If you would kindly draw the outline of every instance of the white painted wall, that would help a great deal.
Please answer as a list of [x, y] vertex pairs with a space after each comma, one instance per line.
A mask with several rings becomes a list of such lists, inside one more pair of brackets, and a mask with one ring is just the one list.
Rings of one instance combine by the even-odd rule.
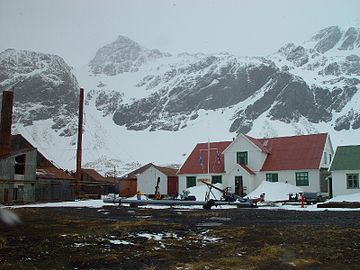
[[151, 195], [155, 194], [155, 189], [157, 182], [157, 178], [160, 177], [159, 190], [160, 194], [167, 194], [167, 176], [153, 166], [151, 166], [146, 170], [142, 173], [137, 176], [137, 189], [141, 191], [142, 194]]
[[344, 195], [348, 194], [359, 193], [360, 189], [359, 188], [355, 189], [348, 189], [347, 187], [346, 178], [346, 174], [359, 174], [360, 177], [360, 170], [348, 170], [346, 171], [332, 171], [331, 174], [332, 178], [332, 182], [333, 196]]
[[248, 166], [251, 170], [255, 172], [260, 171], [267, 156], [267, 154], [263, 153], [260, 149], [251, 142], [243, 135], [241, 133], [233, 142], [224, 152], [225, 167], [225, 171], [228, 172], [233, 169], [237, 162], [237, 152], [243, 152], [248, 151]]
[[321, 160], [320, 167], [321, 168], [329, 168], [332, 160], [334, 156], [334, 152], [330, 138], [330, 137], [328, 134], [327, 139], [324, 148]]
[[296, 186], [296, 172], [308, 172], [309, 178], [309, 186], [298, 186], [306, 192], [320, 192], [320, 171], [318, 170], [308, 170], [304, 169], [306, 170], [292, 170], [278, 171], [260, 172], [257, 174], [256, 181], [256, 187], [260, 185], [263, 181], [266, 181], [266, 173], [278, 173], [278, 181], [281, 182], [285, 183], [287, 180], [287, 183]]
[[[246, 189], [246, 193], [249, 193], [256, 189], [263, 181], [266, 181], [266, 173], [278, 173], [278, 178], [279, 182], [287, 183], [296, 186], [296, 172], [308, 172], [309, 176], [309, 186], [298, 186], [306, 192], [320, 192], [320, 170], [295, 170], [260, 172], [256, 172], [255, 176], [248, 174], [243, 168], [236, 164], [233, 169], [225, 175], [221, 173], [224, 187], [231, 187], [231, 192], [235, 192], [235, 176], [243, 176], [243, 184]], [[203, 179], [208, 177], [206, 173], [201, 175], [179, 175], [179, 193], [186, 189], [186, 176], [196, 176], [197, 181], [196, 184], [198, 185], [203, 184], [197, 180], [199, 179]], [[215, 175], [221, 175], [219, 174], [212, 174]]]
[[232, 170], [226, 174], [226, 187], [231, 187], [231, 188], [230, 192], [235, 193], [235, 176], [242, 176], [243, 180], [243, 184], [244, 192], [248, 194], [249, 193], [255, 189], [256, 182], [255, 181], [255, 176], [250, 174], [243, 169], [240, 165], [236, 164]]
[[[243, 176], [243, 185], [247, 188], [246, 192], [249, 193], [256, 189], [263, 181], [266, 181], [266, 173], [278, 173], [278, 178], [279, 182], [286, 182], [296, 186], [296, 172], [308, 172], [309, 176], [309, 186], [300, 186], [305, 192], [320, 192], [320, 170], [292, 170], [268, 172], [259, 172], [266, 160], [267, 154], [263, 152], [243, 135], [241, 134], [236, 138], [224, 152], [225, 172], [227, 173], [223, 175], [223, 183], [224, 187], [231, 187], [231, 192], [235, 192], [235, 176]], [[248, 154], [248, 166], [256, 175], [254, 176], [249, 174], [237, 164], [237, 152], [242, 152], [247, 150]], [[323, 153], [327, 155], [327, 160], [326, 165], [324, 157], [322, 157], [320, 168], [328, 168], [330, 165], [330, 160], [329, 155], [334, 156], [334, 151], [331, 142], [330, 137], [328, 136], [325, 144]], [[186, 189], [186, 176], [196, 176], [194, 175], [179, 175], [179, 193]], [[207, 178], [207, 175], [196, 175], [197, 179], [202, 178]]]
[[[203, 185], [205, 185], [199, 180], [202, 179], [208, 179], [208, 174], [189, 174], [185, 175], [178, 175], [179, 179], [179, 193], [181, 194], [186, 188], [186, 177], [189, 176], [196, 176], [196, 186]], [[222, 177], [222, 185], [223, 183], [224, 187], [227, 187], [228, 185], [225, 178], [225, 174], [215, 173], [217, 174], [210, 174], [210, 181], [209, 181], [211, 184], [211, 178], [213, 175], [216, 176], [221, 175]]]

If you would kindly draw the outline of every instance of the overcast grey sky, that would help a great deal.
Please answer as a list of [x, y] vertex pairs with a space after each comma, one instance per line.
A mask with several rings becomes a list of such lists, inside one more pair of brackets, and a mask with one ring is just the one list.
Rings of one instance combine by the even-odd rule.
[[118, 35], [125, 35], [151, 50], [156, 48], [174, 54], [182, 52], [227, 52], [245, 56], [259, 56], [271, 54], [288, 42], [300, 43], [308, 39], [314, 32], [331, 25], [350, 25], [360, 21], [360, 0], [354, 0], [97, 0], [0, 0], [0, 51], [10, 48], [25, 49], [57, 54], [63, 57], [71, 65], [78, 67], [87, 64], [95, 54], [96, 50], [102, 46], [115, 40]]

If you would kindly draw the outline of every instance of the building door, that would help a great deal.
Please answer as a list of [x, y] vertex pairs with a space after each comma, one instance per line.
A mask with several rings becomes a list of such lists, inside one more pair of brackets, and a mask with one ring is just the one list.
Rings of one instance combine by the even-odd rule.
[[245, 195], [244, 194], [243, 181], [243, 177], [241, 176], [235, 176], [235, 194], [241, 196]]
[[13, 188], [13, 201], [17, 201], [18, 199], [18, 188]]
[[332, 177], [330, 177], [328, 178], [329, 192], [329, 197], [332, 198], [333, 196], [333, 192], [332, 181]]
[[4, 189], [4, 201], [5, 203], [9, 201], [9, 189]]
[[168, 176], [168, 195], [170, 196], [174, 196], [178, 194], [178, 177], [176, 176]]

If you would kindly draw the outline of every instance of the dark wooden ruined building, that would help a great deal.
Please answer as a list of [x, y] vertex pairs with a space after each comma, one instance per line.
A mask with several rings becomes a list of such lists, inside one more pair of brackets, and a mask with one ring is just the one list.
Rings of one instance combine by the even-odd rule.
[[4, 91], [2, 95], [2, 102], [0, 124], [0, 204], [6, 204], [27, 203], [71, 200], [75, 199], [75, 180], [69, 173], [57, 167], [43, 155], [21, 135], [11, 135], [13, 99], [13, 91]]
[[103, 195], [110, 193], [117, 193], [119, 189], [116, 189], [116, 180], [112, 177], [105, 177], [101, 175], [94, 169], [83, 168], [81, 169], [80, 188], [80, 194], [79, 194], [81, 198], [99, 198]]

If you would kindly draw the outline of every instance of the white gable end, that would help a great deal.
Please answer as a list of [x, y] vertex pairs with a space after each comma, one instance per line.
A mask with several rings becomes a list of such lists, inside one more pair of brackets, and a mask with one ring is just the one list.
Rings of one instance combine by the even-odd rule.
[[155, 192], [155, 188], [157, 184], [157, 180], [160, 176], [159, 189], [160, 194], [167, 194], [167, 176], [153, 166], [151, 166], [146, 170], [142, 173], [137, 176], [137, 182], [138, 190], [139, 190], [144, 194], [148, 194], [153, 195]]
[[259, 171], [262, 167], [267, 155], [247, 138], [244, 135], [240, 134], [229, 146], [224, 152], [225, 168], [225, 172], [231, 171], [237, 163], [237, 152], [247, 152], [248, 162], [247, 166], [254, 172]]
[[330, 137], [328, 134], [326, 141], [323, 152], [320, 164], [320, 168], [329, 168], [334, 155], [334, 152], [330, 138]]

